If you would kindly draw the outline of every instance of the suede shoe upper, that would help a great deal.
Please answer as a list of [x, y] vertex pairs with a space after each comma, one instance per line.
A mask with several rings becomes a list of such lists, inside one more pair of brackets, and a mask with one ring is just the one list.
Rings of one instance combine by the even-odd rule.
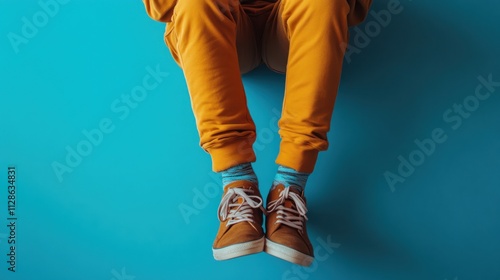
[[237, 181], [229, 184], [224, 188], [224, 194], [218, 209], [218, 216], [221, 223], [213, 245], [214, 249], [222, 248], [231, 245], [243, 243], [260, 239], [264, 236], [262, 227], [263, 217], [263, 202], [258, 187], [253, 183], [246, 181]]
[[313, 249], [308, 237], [306, 227], [307, 215], [306, 201], [303, 193], [292, 186], [285, 188], [282, 184], [278, 184], [270, 191], [267, 200], [266, 238], [274, 242], [288, 247], [310, 256], [314, 256]]

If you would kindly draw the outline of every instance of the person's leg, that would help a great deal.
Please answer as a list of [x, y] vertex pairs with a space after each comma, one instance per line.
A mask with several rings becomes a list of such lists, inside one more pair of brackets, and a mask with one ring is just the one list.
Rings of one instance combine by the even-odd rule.
[[247, 107], [247, 103], [241, 77], [241, 73], [249, 71], [259, 65], [260, 59], [255, 43], [253, 28], [249, 19], [243, 12], [238, 0], [190, 0], [188, 1], [178, 1], [173, 11], [172, 22], [168, 23], [165, 38], [167, 44], [174, 58], [183, 70], [188, 88], [200, 138], [200, 146], [211, 155], [214, 171], [219, 172], [239, 164], [256, 161], [252, 145], [255, 139], [255, 126]]
[[281, 119], [279, 123], [281, 140], [280, 149], [276, 162], [279, 166], [278, 172], [268, 197], [268, 207], [266, 251], [273, 255], [301, 265], [310, 265], [313, 260], [314, 253], [306, 231], [307, 210], [304, 193], [304, 188], [307, 176], [313, 171], [319, 151], [326, 150], [328, 146], [327, 136], [337, 91], [339, 85], [343, 58], [348, 35], [348, 16], [350, 8], [347, 0], [279, 0], [276, 5], [264, 34], [262, 55], [266, 64], [273, 70], [286, 73], [286, 88]]
[[262, 228], [262, 201], [256, 178], [250, 163], [256, 160], [252, 145], [255, 139], [255, 126], [249, 113], [240, 73], [248, 72], [260, 64], [261, 58], [256, 47], [252, 23], [243, 10], [238, 0], [189, 0], [178, 1], [173, 11], [172, 22], [168, 23], [165, 40], [174, 58], [184, 71], [199, 134], [201, 147], [211, 155], [214, 171], [222, 173], [224, 192], [218, 211], [220, 226], [213, 245], [214, 259], [223, 260], [262, 251], [264, 247], [264, 236]]
[[286, 72], [286, 90], [283, 105], [282, 115], [279, 122], [281, 141], [279, 154], [276, 160], [277, 164], [289, 167], [301, 172], [312, 173], [319, 151], [328, 149], [327, 133], [330, 128], [330, 122], [340, 79], [345, 47], [345, 43], [348, 39], [348, 26], [347, 17], [350, 9], [347, 0], [306, 0], [298, 1], [282, 0], [278, 2], [265, 34], [263, 49], [263, 59], [270, 68], [280, 72]]

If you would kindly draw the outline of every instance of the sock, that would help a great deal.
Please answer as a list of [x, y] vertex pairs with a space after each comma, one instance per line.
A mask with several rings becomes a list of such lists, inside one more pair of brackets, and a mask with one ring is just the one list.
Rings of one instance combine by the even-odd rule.
[[244, 164], [237, 165], [221, 172], [220, 172], [222, 176], [222, 183], [223, 187], [235, 181], [242, 180], [249, 181], [253, 183], [258, 184], [258, 181], [253, 169], [251, 163], [242, 163]]
[[303, 191], [305, 187], [308, 177], [310, 174], [309, 173], [299, 172], [293, 169], [283, 166], [279, 165], [277, 173], [274, 179], [273, 186], [277, 186], [276, 185], [281, 183], [282, 184], [286, 187], [293, 186], [297, 187], [300, 191]]

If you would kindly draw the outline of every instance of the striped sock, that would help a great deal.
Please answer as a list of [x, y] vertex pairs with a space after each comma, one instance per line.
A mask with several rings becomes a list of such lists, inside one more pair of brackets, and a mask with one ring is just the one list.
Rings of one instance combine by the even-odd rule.
[[223, 187], [224, 187], [230, 183], [241, 180], [249, 181], [253, 183], [258, 184], [258, 181], [253, 169], [251, 163], [244, 163], [230, 168], [226, 170], [220, 172], [222, 176], [222, 183]]
[[308, 177], [310, 174], [309, 173], [299, 172], [293, 169], [279, 165], [277, 173], [274, 179], [273, 186], [275, 186], [278, 184], [283, 184], [285, 187], [294, 186], [300, 189], [300, 191], [303, 191], [305, 187]]

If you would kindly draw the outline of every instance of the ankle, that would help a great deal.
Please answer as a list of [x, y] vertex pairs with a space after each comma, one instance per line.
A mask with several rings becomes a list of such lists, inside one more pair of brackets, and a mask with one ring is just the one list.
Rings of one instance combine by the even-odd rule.
[[252, 183], [258, 186], [258, 180], [256, 175], [252, 167], [251, 163], [244, 163], [232, 167], [219, 173], [222, 175], [222, 186], [224, 187], [233, 182], [238, 181], [247, 181]]
[[300, 172], [290, 168], [280, 165], [278, 168], [275, 178], [274, 177], [273, 187], [279, 184], [283, 184], [285, 188], [290, 187], [296, 188], [297, 190], [302, 191], [304, 190], [310, 173]]

